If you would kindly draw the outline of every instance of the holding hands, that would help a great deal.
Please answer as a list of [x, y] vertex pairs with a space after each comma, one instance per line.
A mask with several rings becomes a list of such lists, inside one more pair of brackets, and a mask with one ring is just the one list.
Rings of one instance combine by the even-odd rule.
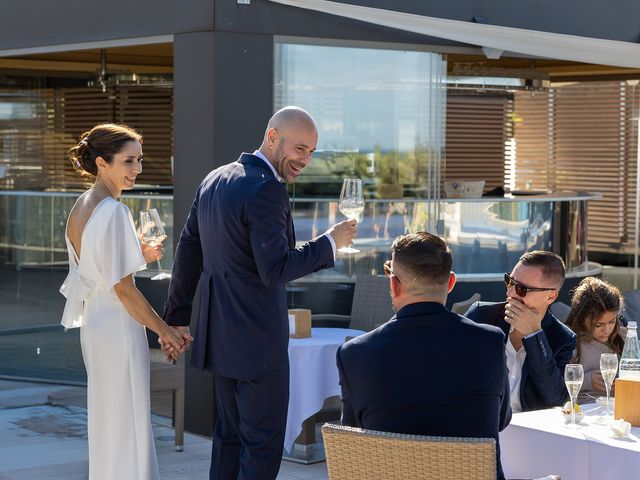
[[185, 352], [189, 347], [193, 340], [188, 327], [171, 327], [165, 323], [158, 340], [162, 350], [168, 360], [173, 361], [177, 360], [180, 354]]

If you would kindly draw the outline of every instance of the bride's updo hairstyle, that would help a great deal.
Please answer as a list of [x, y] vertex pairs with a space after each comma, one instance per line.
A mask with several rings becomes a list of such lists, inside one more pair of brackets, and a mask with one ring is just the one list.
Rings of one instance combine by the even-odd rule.
[[97, 177], [97, 169], [96, 158], [100, 156], [108, 163], [112, 162], [115, 154], [121, 151], [127, 142], [136, 141], [142, 144], [143, 140], [142, 135], [133, 129], [125, 125], [106, 123], [96, 125], [96, 126], [81, 135], [79, 143], [70, 149], [67, 153], [73, 167], [80, 175]]

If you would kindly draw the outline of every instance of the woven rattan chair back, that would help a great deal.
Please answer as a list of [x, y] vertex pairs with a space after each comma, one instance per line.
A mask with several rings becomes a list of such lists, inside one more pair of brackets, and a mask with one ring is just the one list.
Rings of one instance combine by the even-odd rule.
[[329, 480], [404, 480], [409, 479], [432, 480], [455, 479], [496, 480], [496, 449], [495, 440], [491, 438], [467, 438], [423, 436], [388, 433], [330, 424], [324, 424], [322, 430]]
[[349, 328], [370, 331], [389, 320], [395, 313], [391, 302], [388, 277], [381, 275], [374, 275], [359, 273], [356, 280]]
[[181, 355], [175, 364], [169, 363], [165, 360], [163, 352], [160, 349], [150, 348], [150, 388], [151, 392], [172, 391], [174, 399], [173, 418], [175, 433], [175, 447], [176, 451], [183, 451], [184, 441], [185, 387], [185, 355]]

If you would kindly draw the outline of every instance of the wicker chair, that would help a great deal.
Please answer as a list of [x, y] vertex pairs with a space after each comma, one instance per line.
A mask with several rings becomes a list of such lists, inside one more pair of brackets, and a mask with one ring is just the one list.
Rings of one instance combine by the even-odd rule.
[[351, 315], [325, 314], [312, 314], [312, 322], [314, 327], [340, 327], [370, 331], [389, 320], [395, 314], [391, 303], [388, 278], [383, 275], [374, 275], [359, 273], [356, 280], [352, 305]]
[[167, 362], [162, 351], [153, 347], [150, 351], [150, 359], [151, 363], [150, 374], [150, 386], [151, 392], [166, 391], [171, 390], [173, 393], [173, 417], [175, 433], [175, 447], [176, 451], [183, 451], [184, 441], [184, 422], [185, 400], [185, 355], [181, 355], [175, 364]]
[[467, 438], [426, 436], [399, 434], [368, 430], [332, 424], [324, 424], [322, 428], [329, 480], [379, 480], [410, 479], [432, 480], [455, 479], [496, 480], [496, 447], [494, 438]]

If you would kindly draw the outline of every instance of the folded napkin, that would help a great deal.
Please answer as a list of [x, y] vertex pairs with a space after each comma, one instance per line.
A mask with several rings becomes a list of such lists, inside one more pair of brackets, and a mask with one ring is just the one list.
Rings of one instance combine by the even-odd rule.
[[619, 438], [623, 438], [628, 437], [631, 429], [631, 424], [623, 419], [613, 420], [610, 425], [610, 430], [613, 437]]

